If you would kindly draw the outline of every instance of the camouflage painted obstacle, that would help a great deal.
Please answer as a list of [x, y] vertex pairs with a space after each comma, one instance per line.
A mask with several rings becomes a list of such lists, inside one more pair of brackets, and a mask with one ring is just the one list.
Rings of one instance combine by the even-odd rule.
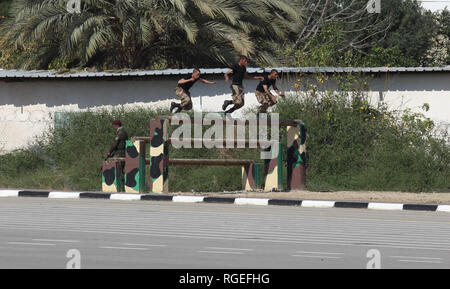
[[[260, 187], [260, 166], [252, 160], [212, 160], [198, 159], [194, 160], [180, 159], [170, 159], [168, 152], [172, 140], [169, 136], [169, 126], [171, 117], [161, 117], [150, 121], [150, 137], [136, 137], [127, 142], [126, 159], [116, 159], [120, 163], [125, 163], [125, 191], [129, 193], [145, 192], [145, 164], [150, 166], [150, 192], [168, 192], [168, 186], [169, 166], [179, 165], [228, 166], [242, 166], [242, 181], [244, 190], [254, 190]], [[306, 188], [305, 164], [306, 128], [305, 124], [298, 120], [280, 120], [279, 125], [287, 128], [287, 182], [289, 190], [302, 190]], [[270, 159], [265, 161], [265, 182], [264, 191], [283, 190], [283, 167], [282, 146], [281, 142], [277, 142], [265, 150], [273, 153]], [[146, 143], [150, 143], [149, 160], [145, 161]], [[248, 147], [250, 140], [234, 140], [234, 144], [243, 143]], [[202, 143], [202, 139], [191, 139], [192, 144], [198, 142]], [[226, 145], [227, 140], [214, 140], [222, 143]], [[273, 150], [273, 146], [278, 146], [278, 150]], [[247, 121], [245, 125], [251, 125]]]
[[123, 162], [117, 159], [109, 159], [103, 162], [102, 173], [102, 191], [111, 193], [118, 192], [122, 192], [123, 190], [122, 166]]

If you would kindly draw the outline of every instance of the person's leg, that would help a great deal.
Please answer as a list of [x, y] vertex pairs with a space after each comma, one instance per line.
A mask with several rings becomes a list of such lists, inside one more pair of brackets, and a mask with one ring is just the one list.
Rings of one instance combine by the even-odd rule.
[[[175, 108], [176, 108], [175, 114], [181, 111], [182, 109], [182, 105], [178, 103], [172, 102], [170, 108], [170, 109], [171, 114]], [[176, 96], [181, 100], [183, 97], [184, 90], [182, 88], [178, 87], [175, 90]]]
[[[224, 110], [225, 111], [229, 105], [233, 104], [233, 101], [231, 100], [225, 100], [222, 106], [222, 110]], [[233, 87], [235, 86], [233, 85], [231, 85], [230, 88], [232, 92], [232, 97], [234, 98], [235, 93], [236, 93]]]
[[192, 109], [193, 107], [192, 101], [191, 98], [190, 93], [188, 92], [183, 91], [183, 93], [181, 99], [181, 108], [184, 110], [188, 111]]
[[258, 91], [256, 91], [255, 94], [259, 103], [260, 103], [260, 106], [258, 112], [258, 116], [259, 114], [260, 113], [266, 113], [268, 106], [269, 106], [266, 99], [265, 94], [262, 93]]
[[244, 88], [237, 85], [232, 85], [233, 97], [233, 102], [232, 102], [234, 105], [231, 109], [225, 112], [226, 113], [231, 113], [243, 107], [245, 103], [244, 94]]

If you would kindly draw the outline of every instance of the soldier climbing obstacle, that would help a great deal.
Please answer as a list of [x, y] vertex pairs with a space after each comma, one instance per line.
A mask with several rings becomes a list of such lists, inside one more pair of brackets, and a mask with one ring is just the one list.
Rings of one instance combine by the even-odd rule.
[[113, 143], [110, 148], [109, 152], [106, 155], [107, 158], [113, 157], [117, 157], [121, 158], [125, 157], [125, 151], [126, 141], [128, 140], [128, 136], [127, 132], [123, 128], [120, 120], [114, 120], [112, 124], [113, 127], [116, 131], [116, 136]]
[[273, 95], [270, 91], [270, 87], [272, 86], [276, 93], [281, 97], [285, 97], [285, 95], [279, 91], [276, 85], [276, 81], [278, 78], [278, 72], [275, 68], [269, 73], [271, 74], [266, 75], [262, 81], [258, 85], [255, 92], [258, 101], [261, 105], [259, 108], [258, 114], [261, 113], [266, 113], [268, 108], [276, 104], [277, 102], [277, 97]]
[[209, 81], [204, 79], [200, 78], [201, 73], [199, 69], [194, 69], [193, 72], [188, 74], [183, 78], [178, 81], [178, 86], [179, 87], [175, 88], [176, 96], [181, 100], [180, 104], [172, 102], [170, 108], [171, 113], [176, 107], [175, 113], [179, 113], [183, 110], [192, 110], [192, 103], [191, 96], [189, 91], [192, 86], [198, 81], [207, 84], [216, 84], [216, 82]]
[[[233, 73], [232, 83], [231, 87], [232, 95], [233, 100], [226, 100], [221, 108], [227, 113], [232, 113], [237, 110], [243, 107], [245, 102], [244, 97], [243, 78], [252, 79], [256, 79], [263, 80], [263, 77], [250, 77], [247, 72], [246, 67], [248, 60], [247, 56], [241, 56], [239, 62], [233, 66], [230, 70], [226, 72], [225, 77], [226, 82], [230, 81], [229, 80], [229, 75]], [[234, 104], [232, 108], [227, 111], [225, 111], [229, 105]]]

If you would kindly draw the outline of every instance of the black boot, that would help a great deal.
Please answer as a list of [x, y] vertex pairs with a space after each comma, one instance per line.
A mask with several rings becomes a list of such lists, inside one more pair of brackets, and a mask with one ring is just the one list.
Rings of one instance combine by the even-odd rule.
[[233, 113], [236, 109], [233, 107], [227, 111], [225, 111], [225, 114], [229, 114]]
[[181, 109], [181, 105], [174, 102], [172, 102], [170, 108], [170, 112], [173, 113], [173, 111], [176, 107], [177, 109], [178, 110], [174, 113], [176, 113], [180, 112], [182, 108]]
[[225, 100], [223, 106], [222, 105], [222, 110], [224, 110], [225, 111], [227, 107], [231, 104], [232, 104], [232, 101], [228, 100]]

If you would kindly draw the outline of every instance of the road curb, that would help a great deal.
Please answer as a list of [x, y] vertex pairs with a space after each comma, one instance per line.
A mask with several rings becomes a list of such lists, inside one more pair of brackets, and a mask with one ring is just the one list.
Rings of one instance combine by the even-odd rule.
[[323, 200], [306, 200], [282, 199], [227, 197], [195, 196], [152, 194], [128, 194], [120, 193], [80, 192], [45, 191], [23, 190], [0, 190], [0, 198], [23, 197], [33, 197], [55, 199], [99, 199], [129, 201], [159, 201], [183, 203], [213, 203], [243, 205], [272, 206], [290, 206], [312, 208], [348, 208], [393, 211], [411, 211], [450, 212], [450, 205], [424, 204], [392, 203], [368, 202], [335, 201]]

